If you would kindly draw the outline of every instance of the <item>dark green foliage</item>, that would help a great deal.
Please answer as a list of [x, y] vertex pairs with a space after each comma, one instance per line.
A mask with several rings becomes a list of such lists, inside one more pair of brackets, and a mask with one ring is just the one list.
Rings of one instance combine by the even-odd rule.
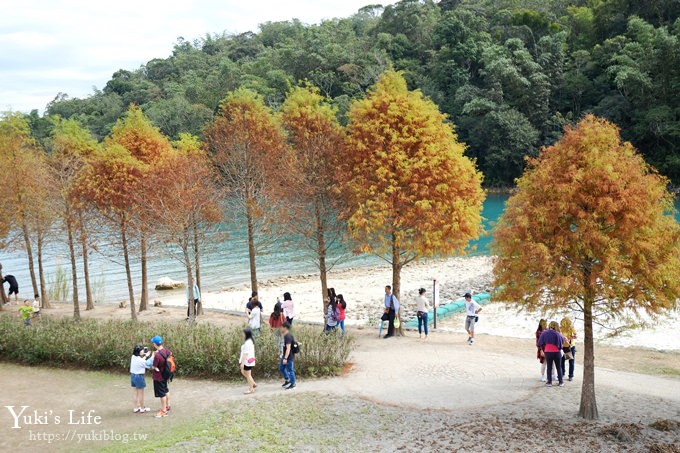
[[[162, 335], [165, 343], [175, 356], [178, 368], [175, 376], [218, 379], [241, 379], [238, 361], [243, 340], [242, 328], [222, 329], [209, 324], [195, 325], [191, 327], [184, 324], [156, 324], [128, 321], [75, 321], [71, 319], [56, 320], [48, 317], [42, 319], [30, 328], [25, 328], [18, 319], [10, 316], [0, 316], [0, 360], [31, 365], [80, 368], [94, 370], [104, 369], [124, 374], [128, 372], [133, 347], [137, 344], [147, 345], [153, 351], [149, 339], [156, 335]], [[296, 373], [301, 376], [327, 376], [339, 373], [348, 357], [354, 341], [349, 337], [343, 338], [337, 335], [323, 335], [320, 327], [303, 326], [295, 326], [293, 333], [300, 344], [302, 352], [295, 360]], [[277, 376], [279, 359], [277, 338], [269, 328], [264, 328], [256, 341], [257, 364], [254, 376], [269, 378]]]
[[[200, 135], [227, 93], [243, 85], [257, 92], [275, 109], [280, 105], [290, 85], [306, 78], [337, 104], [342, 123], [350, 101], [361, 96], [387, 67], [403, 70], [410, 88], [420, 88], [446, 112], [492, 185], [510, 185], [523, 168], [523, 158], [558, 138], [565, 123], [574, 123], [586, 113], [595, 113], [620, 125], [624, 139], [630, 140], [659, 171], [680, 182], [680, 0], [403, 0], [388, 6], [368, 5], [349, 18], [329, 20], [317, 25], [306, 25], [297, 20], [261, 24], [259, 33], [209, 35], [191, 42], [179, 38], [170, 57], [152, 60], [137, 70], [118, 70], [104, 88], [85, 99], [71, 99], [61, 93], [48, 107], [47, 113], [79, 118], [98, 137], [103, 137], [130, 103], [138, 103], [160, 129], [175, 139], [181, 131]], [[45, 135], [37, 129], [35, 137]]]

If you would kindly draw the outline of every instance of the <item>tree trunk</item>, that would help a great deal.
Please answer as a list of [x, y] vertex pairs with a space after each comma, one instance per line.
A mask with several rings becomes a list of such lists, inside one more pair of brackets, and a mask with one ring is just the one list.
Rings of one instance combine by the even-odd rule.
[[187, 276], [187, 285], [188, 293], [187, 302], [189, 309], [189, 317], [191, 322], [195, 319], [196, 315], [195, 307], [193, 302], [196, 297], [194, 294], [193, 287], [194, 284], [192, 271], [191, 266], [191, 258], [189, 252], [189, 248], [190, 244], [188, 231], [185, 230], [184, 235], [185, 240], [182, 245], [182, 249], [184, 257], [185, 268]]
[[252, 208], [248, 205], [246, 209], [247, 219], [248, 245], [249, 253], [249, 259], [251, 279], [251, 291], [255, 292], [258, 291], [258, 287], [256, 267], [256, 254], [254, 240], [254, 232], [253, 217]]
[[145, 233], [142, 233], [141, 238], [140, 244], [141, 252], [141, 274], [142, 284], [140, 304], [139, 308], [139, 312], [147, 310], [148, 306], [148, 283], [147, 260], [147, 246], [146, 237]]
[[400, 325], [398, 329], [395, 330], [395, 334], [399, 336], [403, 336], [403, 325], [401, 321], [401, 309], [400, 280], [400, 274], [403, 266], [401, 262], [401, 255], [396, 243], [396, 239], [394, 233], [392, 233], [392, 269], [393, 275], [392, 280], [392, 294], [396, 297], [400, 304], [400, 308], [395, 315], [399, 320]]
[[196, 284], [201, 290], [200, 264], [200, 250], [198, 236], [198, 226], [197, 222], [194, 222], [193, 227], [193, 243], [196, 279], [195, 278]]
[[594, 298], [589, 294], [584, 301], [584, 354], [583, 377], [579, 415], [583, 418], [591, 420], [596, 419], [599, 417], [596, 401], [594, 375], [594, 352], [593, 331], [592, 308]]
[[314, 207], [317, 233], [317, 251], [320, 274], [321, 288], [322, 293], [323, 309], [322, 317], [325, 323], [325, 318], [328, 308], [328, 304], [327, 299], [328, 295], [327, 268], [326, 260], [327, 254], [325, 240], [325, 220], [322, 216], [318, 207], [318, 202], [316, 202]]
[[131, 315], [131, 319], [136, 322], [137, 316], [135, 308], [134, 289], [133, 291], [132, 277], [131, 273], [127, 239], [126, 230], [126, 226], [124, 222], [121, 222], [120, 229], [121, 227], [121, 236], [123, 248], [124, 257], [126, 274], [128, 287], [130, 305]]
[[201, 299], [199, 300], [198, 309], [199, 309], [198, 314], [203, 316], [202, 299], [202, 290], [200, 270], [200, 251], [198, 233], [198, 223], [194, 221], [193, 228], [193, 243], [194, 253], [195, 271], [196, 277], [195, 281], [197, 286], [201, 292]]
[[88, 238], [87, 232], [83, 218], [81, 213], [79, 213], [80, 233], [80, 239], [82, 250], [84, 275], [86, 294], [86, 310], [90, 310], [94, 309], [94, 303], [89, 276], [89, 261]]
[[38, 235], [37, 247], [38, 265], [40, 284], [40, 292], [41, 300], [40, 302], [41, 308], [51, 308], [51, 306], [48, 295], [43, 266], [43, 236], [40, 232]]
[[39, 294], [39, 290], [36, 277], [33, 258], [31, 244], [29, 236], [28, 229], [27, 225], [24, 222], [22, 228], [25, 244], [28, 260], [29, 270], [34, 294]]
[[71, 262], [72, 281], [73, 289], [73, 316], [75, 320], [80, 320], [80, 315], [77, 280], [78, 276], [77, 271], [76, 257], [75, 250], [73, 232], [73, 226], [68, 214], [66, 223], [70, 258]]

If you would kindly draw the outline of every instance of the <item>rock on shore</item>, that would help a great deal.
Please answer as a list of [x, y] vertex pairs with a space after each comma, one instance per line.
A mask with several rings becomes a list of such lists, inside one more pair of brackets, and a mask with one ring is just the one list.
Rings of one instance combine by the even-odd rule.
[[184, 288], [186, 285], [184, 282], [176, 281], [168, 277], [162, 277], [156, 282], [155, 290], [171, 290]]

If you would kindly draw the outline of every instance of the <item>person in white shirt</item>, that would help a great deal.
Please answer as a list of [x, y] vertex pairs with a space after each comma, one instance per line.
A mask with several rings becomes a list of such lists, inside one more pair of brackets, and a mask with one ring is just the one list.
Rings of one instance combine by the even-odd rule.
[[477, 316], [482, 310], [481, 306], [476, 302], [472, 298], [471, 293], [466, 293], [464, 297], [465, 297], [466, 316], [465, 327], [466, 330], [469, 335], [468, 344], [470, 345], [474, 344], [475, 329], [475, 325], [477, 321]]
[[261, 310], [259, 306], [255, 305], [251, 310], [249, 314], [249, 319], [248, 323], [250, 328], [253, 332], [255, 334], [259, 333], [261, 326]]
[[40, 298], [39, 294], [35, 294], [33, 304], [32, 303], [33, 311], [33, 317], [35, 318], [40, 316]]
[[428, 299], [425, 297], [426, 289], [421, 287], [419, 290], [419, 295], [416, 299], [416, 304], [418, 324], [418, 329], [421, 340], [423, 337], [422, 328], [424, 324], [424, 339], [428, 339], [428, 313], [430, 308]]
[[140, 345], [136, 345], [133, 350], [130, 365], [131, 385], [133, 389], [134, 413], [142, 413], [149, 412], [150, 408], [146, 407], [144, 403], [144, 390], [146, 386], [145, 379], [145, 370], [151, 368], [153, 360], [149, 351]]
[[250, 328], [243, 329], [244, 335], [244, 342], [241, 348], [241, 352], [239, 362], [241, 372], [246, 379], [248, 384], [248, 389], [244, 394], [253, 394], [257, 385], [252, 377], [252, 370], [254, 367], [256, 362], [255, 355], [255, 347], [253, 337], [253, 333]]

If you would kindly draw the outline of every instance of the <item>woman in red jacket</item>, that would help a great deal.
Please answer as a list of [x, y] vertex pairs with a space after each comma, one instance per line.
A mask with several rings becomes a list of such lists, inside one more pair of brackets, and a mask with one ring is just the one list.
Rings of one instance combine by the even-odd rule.
[[345, 317], [346, 303], [342, 294], [338, 294], [336, 297], [337, 302], [338, 318], [338, 324], [341, 328], [342, 336], [344, 336], [345, 332]]

